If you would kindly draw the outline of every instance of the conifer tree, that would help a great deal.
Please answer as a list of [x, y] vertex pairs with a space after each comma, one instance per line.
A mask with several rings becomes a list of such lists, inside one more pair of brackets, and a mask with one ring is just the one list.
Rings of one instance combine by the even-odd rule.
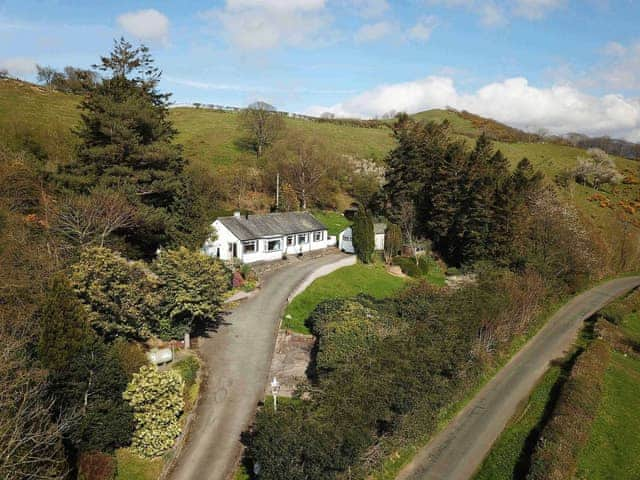
[[81, 123], [76, 133], [80, 140], [76, 162], [62, 168], [58, 179], [68, 188], [81, 193], [89, 193], [93, 187], [114, 188], [125, 192], [131, 201], [139, 207], [140, 226], [127, 233], [127, 240], [144, 255], [151, 255], [160, 243], [170, 243], [170, 231], [179, 218], [176, 205], [184, 189], [184, 160], [179, 146], [172, 143], [175, 131], [168, 117], [168, 95], [157, 90], [161, 74], [146, 46], [135, 47], [123, 39], [115, 41], [113, 51], [93, 67], [105, 76], [100, 83], [88, 87], [88, 93], [81, 103]]
[[354, 248], [359, 259], [364, 263], [370, 263], [372, 260], [375, 247], [375, 239], [373, 221], [370, 215], [363, 206], [360, 206], [358, 212], [355, 217], [353, 227], [352, 225], [353, 242]]

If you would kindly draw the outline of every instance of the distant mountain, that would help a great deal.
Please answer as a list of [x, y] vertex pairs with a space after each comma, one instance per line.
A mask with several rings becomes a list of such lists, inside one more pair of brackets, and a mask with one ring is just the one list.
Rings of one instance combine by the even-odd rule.
[[631, 142], [625, 140], [612, 138], [606, 136], [600, 137], [590, 137], [586, 135], [578, 133], [569, 133], [562, 136], [563, 139], [575, 146], [582, 148], [599, 148], [610, 154], [634, 160], [640, 160], [640, 144]]

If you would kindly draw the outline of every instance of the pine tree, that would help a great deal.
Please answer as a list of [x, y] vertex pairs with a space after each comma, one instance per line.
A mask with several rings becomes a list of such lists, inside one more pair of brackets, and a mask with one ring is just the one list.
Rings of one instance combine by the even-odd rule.
[[360, 206], [357, 214], [354, 219], [354, 224], [352, 225], [353, 243], [358, 258], [364, 263], [370, 263], [372, 260], [375, 247], [375, 239], [373, 221], [370, 215], [363, 206]]
[[81, 193], [88, 193], [95, 185], [124, 191], [133, 203], [141, 207], [139, 216], [143, 226], [128, 233], [127, 240], [143, 254], [152, 254], [160, 243], [170, 242], [169, 231], [177, 220], [170, 213], [184, 190], [183, 172], [185, 164], [180, 147], [172, 143], [175, 131], [168, 117], [168, 95], [157, 90], [161, 75], [146, 46], [134, 47], [123, 39], [119, 39], [109, 57], [101, 57], [101, 63], [93, 66], [106, 76], [98, 85], [88, 86], [88, 94], [81, 103], [81, 125], [76, 131], [80, 141], [76, 162], [61, 169], [59, 179], [66, 187]]

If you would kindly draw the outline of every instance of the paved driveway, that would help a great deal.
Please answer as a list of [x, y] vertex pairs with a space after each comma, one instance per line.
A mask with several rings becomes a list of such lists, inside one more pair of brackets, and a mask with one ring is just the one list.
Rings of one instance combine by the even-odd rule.
[[550, 361], [562, 356], [572, 346], [584, 320], [615, 298], [640, 285], [640, 277], [629, 277], [610, 281], [594, 288], [574, 298], [553, 315], [542, 329], [476, 396], [454, 420], [423, 449], [419, 452], [411, 463], [398, 476], [398, 480], [467, 480], [473, 475], [508, 422], [516, 412], [518, 405], [526, 399], [537, 382], [547, 369]]
[[260, 293], [242, 303], [228, 316], [219, 330], [201, 342], [200, 352], [208, 367], [208, 380], [204, 387], [188, 440], [175, 467], [168, 477], [174, 480], [226, 480], [233, 472], [241, 452], [240, 436], [252, 420], [257, 404], [263, 397], [275, 342], [275, 337], [279, 321], [288, 296], [309, 274], [319, 268], [345, 258], [344, 254], [332, 254], [323, 257], [286, 266], [267, 274]]

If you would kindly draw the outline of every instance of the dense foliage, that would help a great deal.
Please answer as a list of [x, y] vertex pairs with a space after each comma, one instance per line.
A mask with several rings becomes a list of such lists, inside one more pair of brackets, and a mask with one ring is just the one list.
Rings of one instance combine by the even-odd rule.
[[360, 206], [353, 223], [352, 228], [352, 241], [357, 257], [364, 263], [370, 263], [373, 258], [375, 243], [374, 227], [371, 215], [363, 206]]
[[154, 367], [144, 366], [132, 379], [123, 395], [133, 409], [136, 426], [132, 442], [132, 448], [139, 454], [146, 457], [152, 457], [159, 456], [172, 446], [176, 437], [180, 434], [180, 426], [178, 419], [184, 407], [183, 393], [184, 383], [179, 374], [172, 370], [161, 372]]
[[185, 333], [190, 332], [195, 324], [204, 325], [215, 321], [220, 309], [223, 294], [230, 289], [229, 273], [222, 263], [200, 252], [194, 252], [183, 247], [176, 250], [162, 251], [154, 261], [151, 267], [160, 279], [159, 293], [161, 298], [159, 309], [160, 317], [158, 331], [160, 335], [167, 337], [179, 337]]

